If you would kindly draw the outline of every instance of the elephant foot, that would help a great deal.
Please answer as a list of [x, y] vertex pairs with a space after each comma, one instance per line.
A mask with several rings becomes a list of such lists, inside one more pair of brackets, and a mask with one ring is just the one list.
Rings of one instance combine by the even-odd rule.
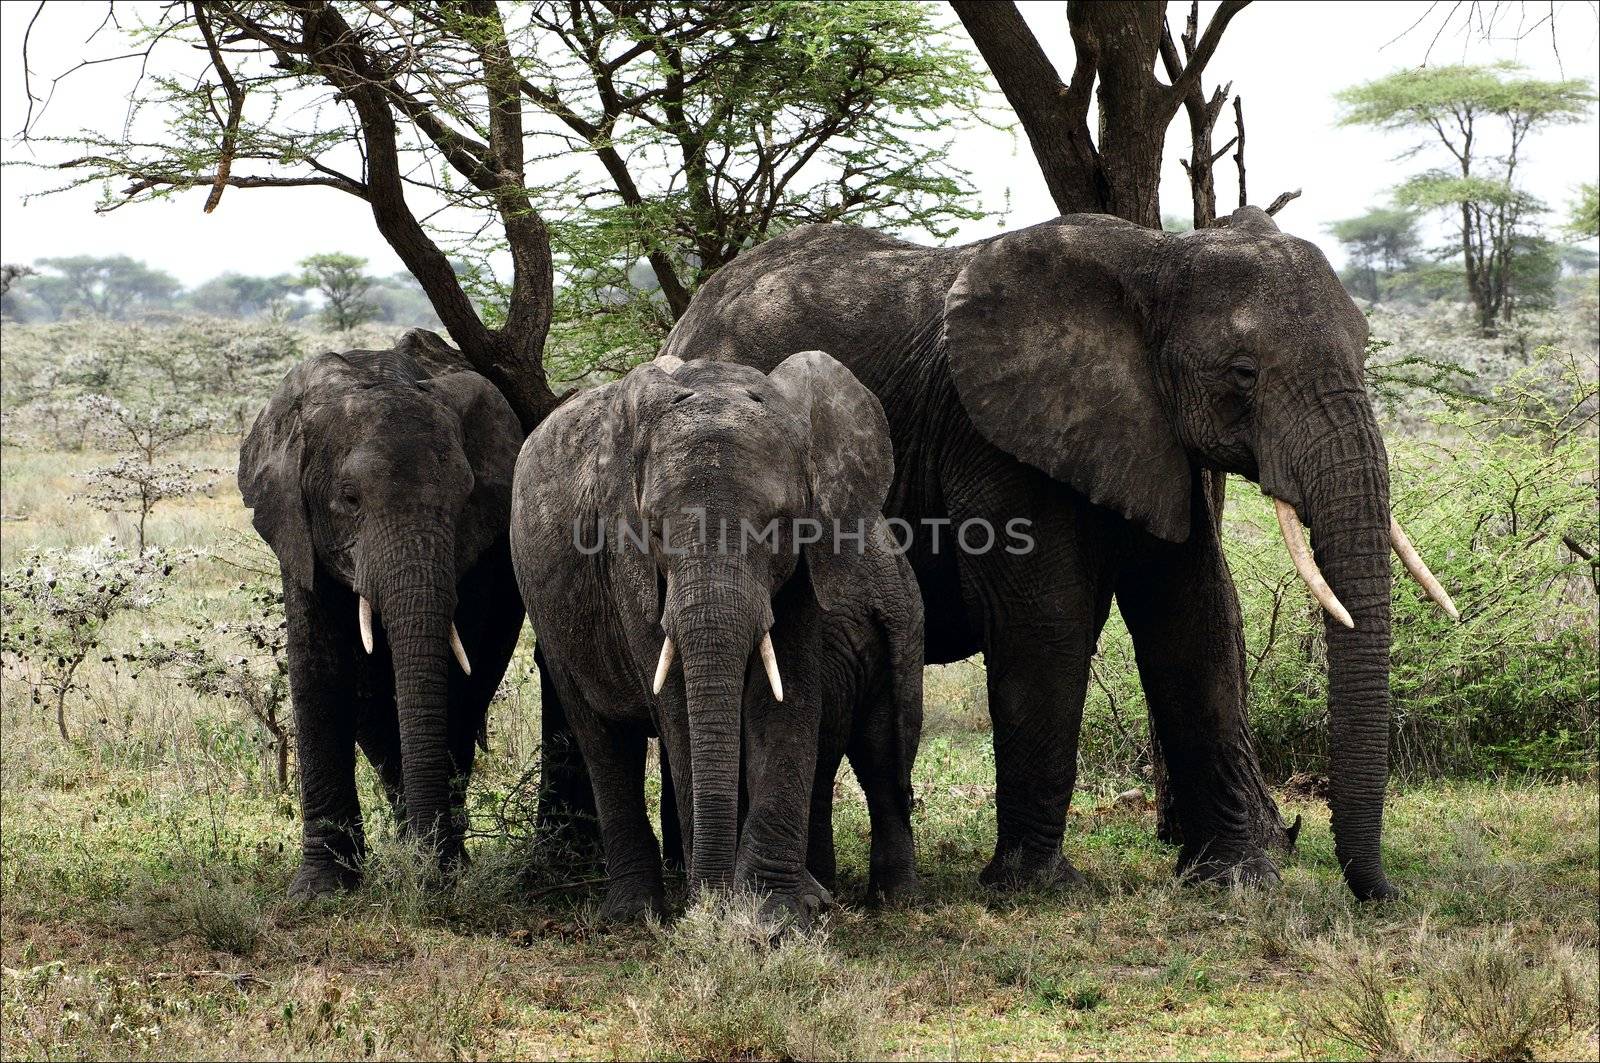
[[629, 923], [642, 921], [649, 918], [662, 918], [666, 911], [665, 894], [659, 882], [621, 881], [608, 884], [607, 892], [599, 912], [600, 920], [605, 923]]
[[807, 872], [803, 872], [801, 882], [791, 889], [765, 891], [758, 915], [763, 926], [776, 933], [791, 927], [806, 931], [812, 928], [823, 913], [832, 908], [834, 903], [832, 894]]
[[868, 904], [876, 908], [908, 908], [916, 906], [921, 900], [923, 895], [919, 880], [913, 868], [902, 868], [875, 874], [870, 878], [868, 886]]
[[1237, 886], [1271, 887], [1277, 885], [1281, 877], [1276, 863], [1262, 850], [1257, 849], [1237, 854], [1212, 854], [1203, 852], [1191, 853], [1185, 851], [1180, 857], [1175, 874], [1186, 884], [1207, 884], [1232, 887]]
[[287, 896], [291, 899], [312, 899], [354, 889], [361, 883], [361, 873], [353, 868], [321, 861], [304, 861], [287, 890]]
[[978, 878], [982, 885], [1004, 891], [1039, 889], [1048, 890], [1083, 887], [1088, 881], [1059, 850], [1045, 855], [1034, 854], [1019, 850], [1004, 853], [997, 853]]

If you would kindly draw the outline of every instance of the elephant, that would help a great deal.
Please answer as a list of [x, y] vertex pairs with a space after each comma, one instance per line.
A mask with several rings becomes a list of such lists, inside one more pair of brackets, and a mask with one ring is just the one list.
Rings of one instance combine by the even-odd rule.
[[432, 848], [444, 872], [463, 861], [464, 796], [487, 709], [517, 643], [524, 615], [511, 568], [508, 536], [512, 475], [523, 432], [504, 396], [436, 335], [414, 329], [392, 349], [321, 353], [297, 364], [284, 377], [253, 424], [241, 449], [237, 479], [254, 526], [277, 555], [283, 581], [290, 686], [301, 775], [302, 859], [290, 895], [317, 895], [358, 883], [365, 840], [355, 775], [357, 745], [372, 763], [407, 835]]
[[[1455, 610], [1390, 515], [1387, 458], [1362, 375], [1368, 325], [1315, 245], [1286, 234], [1259, 208], [1240, 208], [1220, 226], [1174, 235], [1101, 215], [1069, 215], [962, 247], [928, 248], [843, 224], [800, 227], [750, 250], [707, 280], [662, 349], [769, 368], [771, 350], [825, 347], [880, 399], [892, 429], [897, 472], [885, 511], [918, 530], [909, 553], [924, 598], [929, 663], [984, 653], [997, 773], [997, 843], [981, 880], [1003, 885], [1079, 878], [1061, 851], [1090, 662], [1114, 595], [1131, 635], [1157, 738], [1165, 751], [1182, 844], [1177, 871], [1188, 880], [1276, 880], [1278, 868], [1247, 822], [1253, 784], [1264, 798], [1244, 715], [1244, 649], [1239, 605], [1202, 483], [1202, 469], [1242, 475], [1273, 498], [1295, 565], [1327, 609], [1332, 817], [1338, 864], [1360, 898], [1392, 897], [1379, 847], [1388, 768], [1391, 545], [1438, 602]], [[973, 556], [937, 547], [939, 522], [1030, 520], [1034, 551]], [[1315, 556], [1304, 545], [1302, 518], [1312, 527]]]
[[[921, 726], [922, 620], [914, 576], [889, 535], [880, 510], [893, 470], [887, 425], [878, 402], [840, 363], [820, 351], [784, 357], [767, 373], [725, 362], [659, 359], [563, 404], [530, 435], [517, 462], [511, 521], [512, 560], [544, 657], [592, 781], [609, 879], [601, 913], [606, 920], [627, 920], [665, 908], [661, 856], [647, 813], [643, 781], [648, 737], [656, 736], [673, 785], [689, 883], [695, 892], [735, 888], [761, 894], [765, 917], [807, 923], [833, 901], [832, 790], [842, 754], [848, 754], [867, 798], [871, 827], [869, 894], [893, 903], [914, 897], [917, 887], [910, 824], [911, 770]], [[835, 538], [821, 529], [854, 529]]]

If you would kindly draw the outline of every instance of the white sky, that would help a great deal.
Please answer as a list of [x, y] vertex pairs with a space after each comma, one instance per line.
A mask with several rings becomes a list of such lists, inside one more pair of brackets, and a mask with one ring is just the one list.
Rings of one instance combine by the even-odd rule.
[[[1282, 227], [1322, 243], [1338, 259], [1324, 226], [1381, 202], [1399, 179], [1443, 160], [1431, 151], [1414, 160], [1395, 160], [1411, 143], [1403, 136], [1336, 127], [1335, 90], [1422, 62], [1444, 4], [1409, 35], [1404, 31], [1429, 11], [1428, 0], [1377, 2], [1300, 2], [1260, 0], [1235, 17], [1207, 71], [1206, 87], [1230, 78], [1244, 99], [1251, 201], [1263, 206], [1281, 191], [1300, 187], [1305, 193], [1278, 216]], [[331, 189], [229, 190], [215, 214], [203, 215], [204, 189], [96, 216], [97, 187], [22, 202], [24, 195], [60, 184], [59, 174], [8, 166], [0, 172], [0, 257], [10, 263], [68, 254], [127, 254], [147, 261], [192, 285], [226, 269], [265, 274], [289, 271], [307, 254], [339, 250], [366, 256], [379, 273], [401, 268], [359, 201]], [[1452, 31], [1433, 46], [1432, 63], [1517, 59], [1538, 76], [1595, 78], [1600, 67], [1600, 22], [1587, 0], [1563, 0], [1557, 7], [1559, 64], [1547, 25], [1519, 41], [1513, 38], [1523, 5], [1511, 2], [1492, 43]], [[1007, 218], [964, 225], [957, 242], [1036, 222], [1056, 214], [1019, 128], [1015, 136], [985, 129], [961, 135], [955, 161], [971, 171], [987, 208], [1011, 207]], [[1540, 132], [1527, 145], [1521, 170], [1529, 189], [1563, 214], [1579, 183], [1597, 179], [1600, 128], [1592, 115], [1585, 123]], [[122, 123], [135, 67], [127, 63], [86, 67], [62, 83], [36, 133], [64, 135], [86, 126], [113, 133]], [[56, 161], [66, 153], [49, 145], [26, 149], [8, 139], [20, 129], [26, 109], [22, 66], [23, 36], [34, 3], [0, 3], [0, 132], [8, 138], [0, 148], [6, 161]], [[32, 47], [36, 91], [87, 54], [82, 42], [105, 15], [105, 4], [53, 0], [39, 18]], [[1070, 72], [1072, 51], [1061, 2], [1025, 2], [1024, 13], [1063, 77]], [[1177, 160], [1188, 152], [1188, 126], [1181, 114], [1171, 129], [1163, 189], [1163, 211], [1188, 217], [1188, 187]], [[1236, 203], [1235, 171], [1227, 157], [1217, 167], [1220, 208]], [[1230, 111], [1219, 124], [1218, 144], [1232, 134]], [[1546, 4], [1527, 3], [1528, 21], [1541, 17]], [[1173, 4], [1171, 22], [1180, 25], [1188, 5]], [[103, 39], [93, 54], [108, 51]]]

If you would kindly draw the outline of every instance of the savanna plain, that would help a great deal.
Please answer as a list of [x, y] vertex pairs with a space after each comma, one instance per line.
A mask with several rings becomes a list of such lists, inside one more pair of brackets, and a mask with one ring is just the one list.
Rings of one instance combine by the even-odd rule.
[[[360, 780], [374, 849], [361, 890], [310, 904], [284, 899], [298, 856], [297, 801], [273, 557], [254, 535], [232, 479], [239, 431], [290, 360], [327, 347], [376, 346], [393, 335], [320, 335], [300, 325], [176, 319], [143, 324], [4, 324], [3, 559], [6, 583], [0, 855], [0, 1032], [7, 1058], [1395, 1058], [1596, 1058], [1597, 916], [1595, 571], [1566, 543], [1595, 544], [1593, 290], [1583, 303], [1533, 316], [1514, 335], [1482, 340], [1447, 313], [1418, 307], [1374, 316], [1372, 374], [1393, 456], [1396, 509], [1462, 607], [1463, 624], [1447, 624], [1407, 581], [1396, 580], [1395, 762], [1384, 843], [1399, 902], [1357, 905], [1335, 866], [1323, 788], [1325, 726], [1320, 624], [1252, 484], [1231, 485], [1227, 536], [1247, 622], [1252, 719], [1282, 813], [1305, 822], [1276, 889], [1195, 889], [1172, 880], [1176, 851], [1155, 840], [1144, 714], [1130, 645], [1113, 618], [1096, 659], [1066, 848], [1089, 884], [1062, 892], [994, 894], [975, 882], [993, 844], [993, 769], [981, 661], [930, 669], [914, 824], [926, 902], [906, 911], [866, 909], [867, 816], [858, 788], [842, 774], [837, 809], [842, 902], [816, 934], [768, 936], [741, 901], [692, 910], [665, 925], [598, 926], [595, 871], [532, 831], [539, 725], [530, 631], [504, 682], [471, 786], [471, 864], [455, 882], [433, 885], [401, 842], [366, 764]], [[95, 486], [124, 450], [118, 414], [153, 396], [187, 411], [224, 395], [233, 403], [160, 445], [172, 469], [147, 508], [128, 492], [97, 510]], [[1456, 395], [1416, 386], [1416, 365], [1449, 361], [1475, 375]]]

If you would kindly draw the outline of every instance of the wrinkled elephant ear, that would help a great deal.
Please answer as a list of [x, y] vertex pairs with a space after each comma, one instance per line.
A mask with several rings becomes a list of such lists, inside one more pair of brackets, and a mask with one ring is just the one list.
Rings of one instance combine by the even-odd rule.
[[302, 495], [301, 475], [304, 452], [304, 428], [301, 407], [307, 382], [316, 374], [316, 358], [297, 366], [284, 379], [256, 419], [241, 448], [237, 478], [244, 504], [252, 510], [252, 524], [278, 557], [284, 577], [309, 590], [313, 580], [314, 552], [311, 530]]
[[457, 529], [456, 544], [460, 571], [465, 572], [496, 539], [506, 533], [516, 459], [523, 437], [520, 424], [508, 401], [495, 385], [475, 371], [455, 371], [420, 382], [423, 389], [450, 408], [460, 423], [464, 452], [473, 474], [474, 485]]
[[[649, 408], [682, 390], [671, 378], [670, 370], [676, 367], [660, 360], [637, 367], [613, 386], [602, 411], [593, 456], [586, 456], [591, 463], [597, 516], [606, 522], [606, 542], [614, 583], [625, 588], [647, 623], [654, 624], [660, 619], [662, 605], [655, 568], [645, 551], [649, 532], [640, 513], [641, 471], [639, 460], [643, 443], [639, 427], [649, 421]], [[635, 530], [632, 538], [622, 534], [626, 527]]]
[[1125, 222], [1099, 219], [1036, 226], [992, 240], [967, 263], [946, 295], [944, 323], [948, 363], [961, 401], [979, 432], [995, 446], [1071, 485], [1094, 503], [1116, 511], [1164, 540], [1184, 541], [1189, 531], [1190, 470], [1187, 457], [1162, 405], [1150, 363], [1145, 324], [1162, 233]]
[[822, 540], [805, 548], [816, 596], [824, 609], [831, 610], [846, 597], [852, 576], [850, 560], [860, 557], [862, 538], [834, 538], [835, 527], [848, 536], [869, 535], [878, 523], [894, 470], [888, 425], [879, 401], [844, 365], [822, 351], [806, 351], [789, 356], [770, 373], [770, 382], [791, 401], [803, 424], [810, 424], [809, 471], [816, 518], [823, 524]]

